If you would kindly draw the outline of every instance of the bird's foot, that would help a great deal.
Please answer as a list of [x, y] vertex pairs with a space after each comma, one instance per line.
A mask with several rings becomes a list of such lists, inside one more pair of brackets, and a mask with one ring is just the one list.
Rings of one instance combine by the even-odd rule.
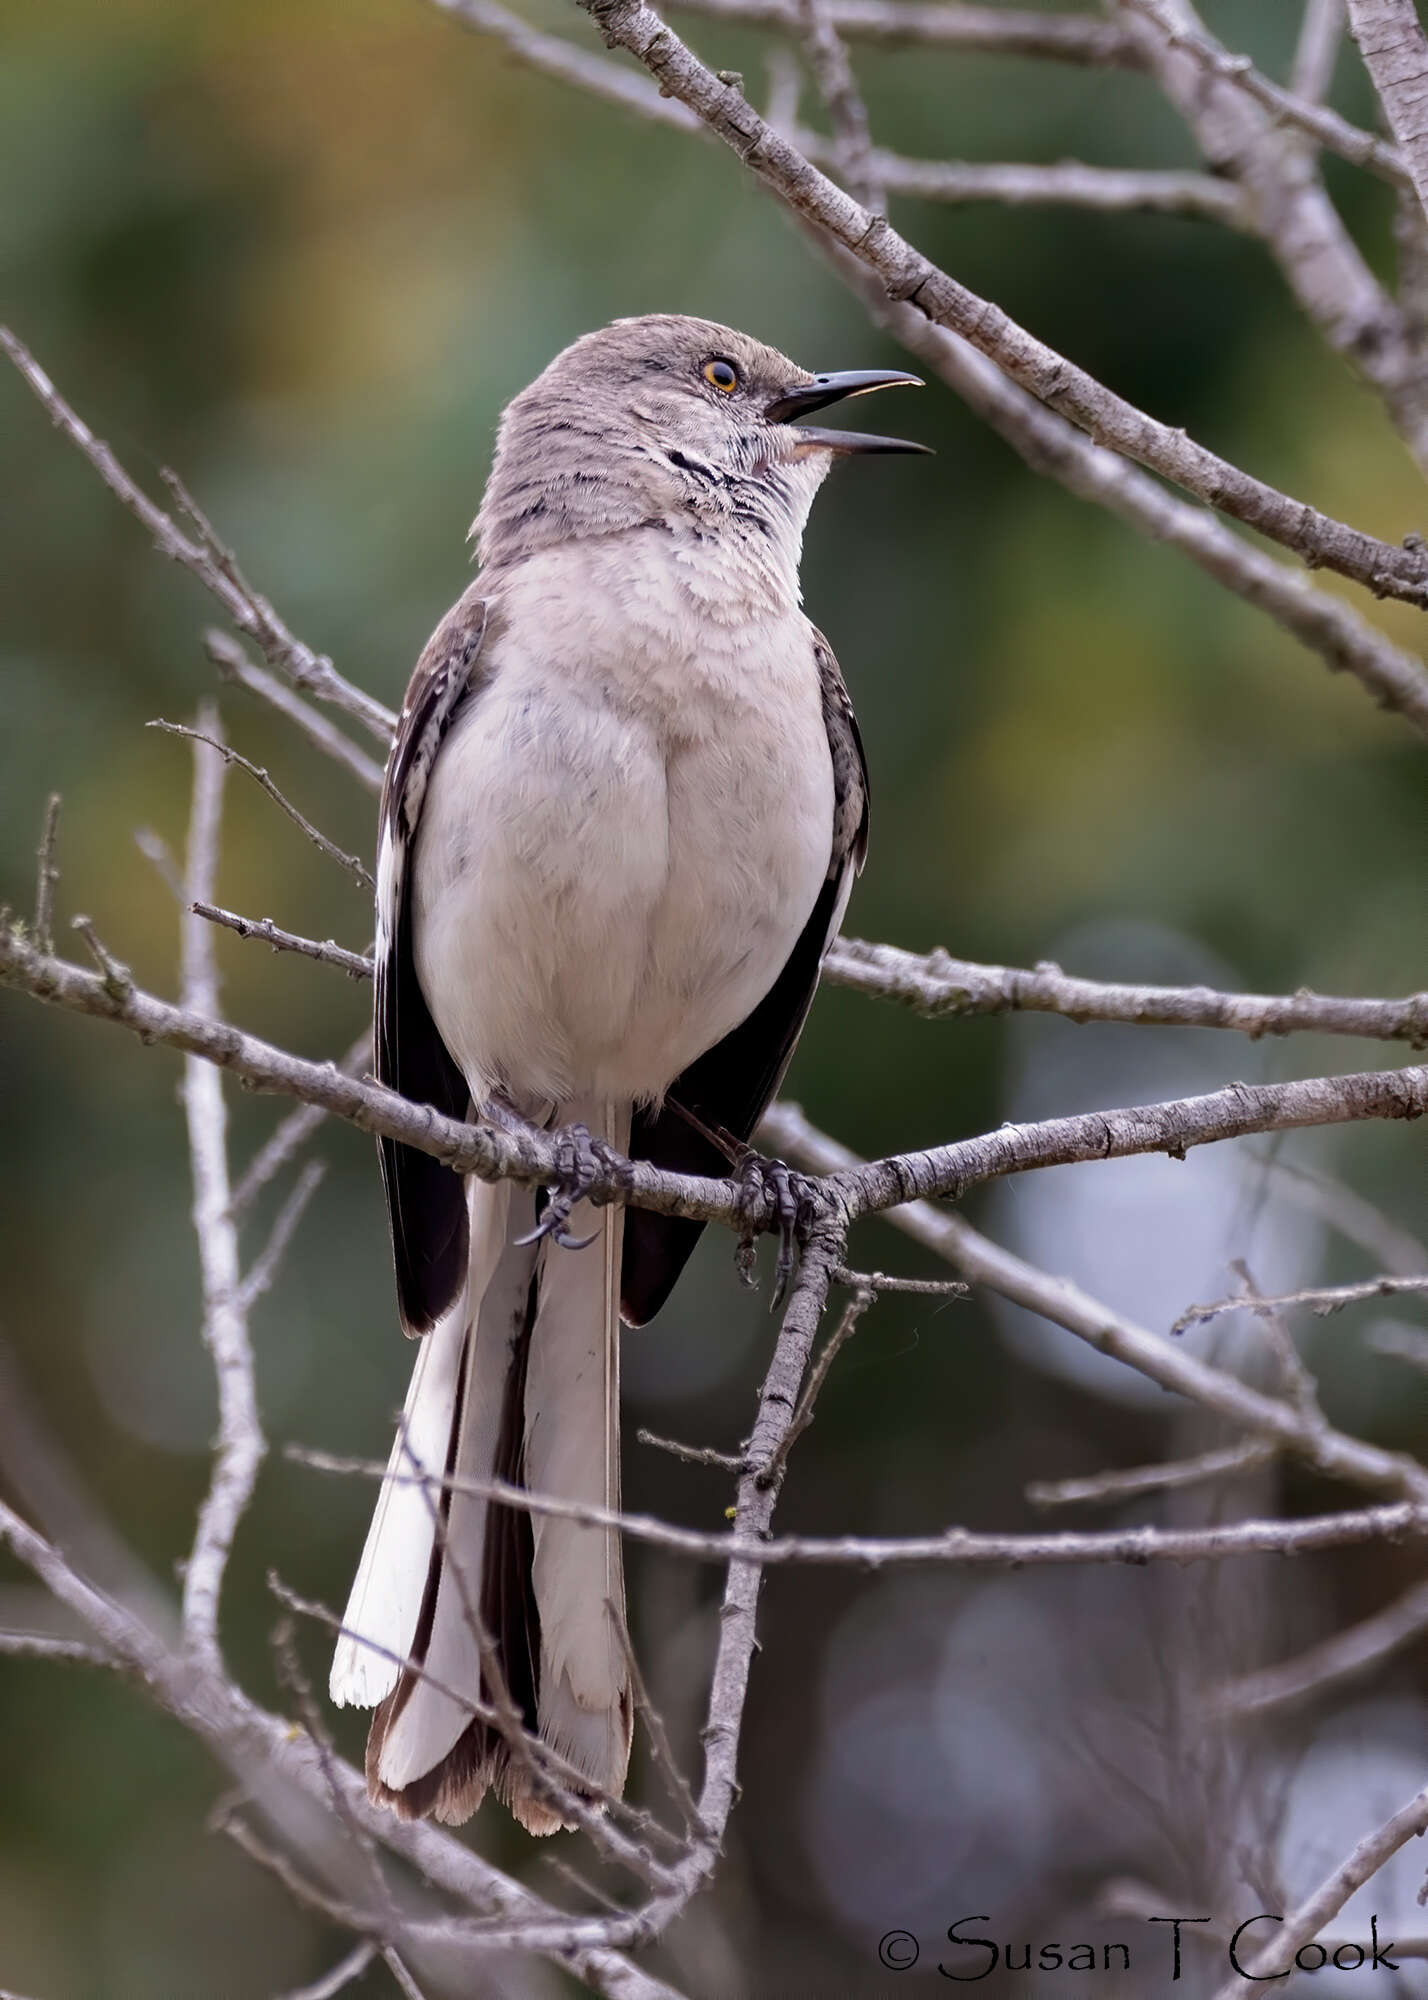
[[578, 1123], [558, 1129], [553, 1136], [556, 1157], [554, 1181], [543, 1190], [544, 1200], [535, 1229], [515, 1241], [522, 1247], [549, 1237], [562, 1248], [573, 1250], [586, 1248], [600, 1232], [579, 1239], [569, 1234], [567, 1225], [576, 1205], [586, 1197], [608, 1163], [606, 1142], [593, 1138], [586, 1124]]
[[767, 1227], [779, 1236], [779, 1245], [770, 1310], [776, 1310], [785, 1297], [794, 1266], [813, 1219], [812, 1183], [778, 1159], [763, 1156], [747, 1148], [734, 1171], [740, 1190], [740, 1206], [744, 1219], [735, 1260], [743, 1283], [755, 1286], [755, 1244], [759, 1231]]

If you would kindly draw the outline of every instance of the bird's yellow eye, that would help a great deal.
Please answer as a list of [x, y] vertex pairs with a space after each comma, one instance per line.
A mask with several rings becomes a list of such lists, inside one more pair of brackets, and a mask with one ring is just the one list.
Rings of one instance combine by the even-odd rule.
[[739, 375], [732, 363], [722, 358], [714, 358], [705, 363], [702, 371], [704, 379], [713, 386], [725, 393], [732, 393], [739, 385]]

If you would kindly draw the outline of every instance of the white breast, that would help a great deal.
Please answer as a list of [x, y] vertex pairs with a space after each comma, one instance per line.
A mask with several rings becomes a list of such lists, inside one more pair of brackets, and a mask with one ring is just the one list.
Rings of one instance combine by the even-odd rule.
[[778, 976], [810, 914], [830, 864], [833, 780], [809, 625], [795, 606], [756, 616], [734, 594], [710, 596], [707, 547], [695, 569], [703, 602], [693, 598], [683, 551], [662, 533], [551, 550], [503, 580], [487, 686], [452, 731], [435, 765], [418, 835], [414, 874], [416, 967], [438, 1028], [480, 1099], [498, 1085], [520, 1102], [560, 1103], [575, 1095], [656, 1098], [690, 1062], [744, 1019]]

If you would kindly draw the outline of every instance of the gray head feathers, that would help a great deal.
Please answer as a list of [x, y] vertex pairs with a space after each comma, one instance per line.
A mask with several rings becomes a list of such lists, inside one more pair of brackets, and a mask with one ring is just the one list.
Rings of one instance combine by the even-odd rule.
[[617, 321], [572, 343], [510, 404], [501, 421], [493, 469], [473, 532], [483, 571], [557, 543], [645, 526], [715, 532], [723, 528], [785, 542], [795, 563], [809, 506], [831, 460], [828, 451], [809, 449], [797, 431], [765, 414], [781, 398], [814, 382], [811, 373], [768, 346], [717, 323], [670, 314]]

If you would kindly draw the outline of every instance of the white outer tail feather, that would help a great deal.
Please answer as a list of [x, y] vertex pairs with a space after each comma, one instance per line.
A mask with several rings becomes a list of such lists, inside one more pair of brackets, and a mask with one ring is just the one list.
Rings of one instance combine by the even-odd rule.
[[[530, 1491], [617, 1510], [619, 1504], [619, 1292], [623, 1210], [579, 1204], [567, 1225], [575, 1237], [596, 1233], [588, 1248], [569, 1252], [548, 1239], [523, 1249], [512, 1241], [534, 1223], [534, 1195], [526, 1190], [470, 1181], [471, 1249], [466, 1290], [421, 1343], [403, 1417], [347, 1608], [329, 1682], [335, 1703], [374, 1706], [393, 1690], [414, 1642], [435, 1539], [435, 1491], [389, 1475], [445, 1472], [459, 1406], [456, 1473], [480, 1481], [493, 1473], [512, 1345], [524, 1322], [532, 1272], [537, 1275], [537, 1302], [527, 1366], [524, 1418], [525, 1481]], [[631, 1705], [625, 1661], [606, 1603], [625, 1613], [619, 1531], [532, 1515], [534, 1593], [541, 1624], [540, 1735], [605, 1791], [621, 1791], [630, 1749]], [[431, 1681], [473, 1698], [481, 1684], [473, 1615], [479, 1606], [488, 1502], [454, 1490], [443, 1538], [444, 1556], [425, 1668], [385, 1734], [378, 1766], [380, 1781], [396, 1790], [427, 1774], [451, 1751], [472, 1718], [467, 1709]], [[582, 1121], [622, 1151], [628, 1147], [629, 1109], [607, 1103], [563, 1106], [562, 1122]]]

